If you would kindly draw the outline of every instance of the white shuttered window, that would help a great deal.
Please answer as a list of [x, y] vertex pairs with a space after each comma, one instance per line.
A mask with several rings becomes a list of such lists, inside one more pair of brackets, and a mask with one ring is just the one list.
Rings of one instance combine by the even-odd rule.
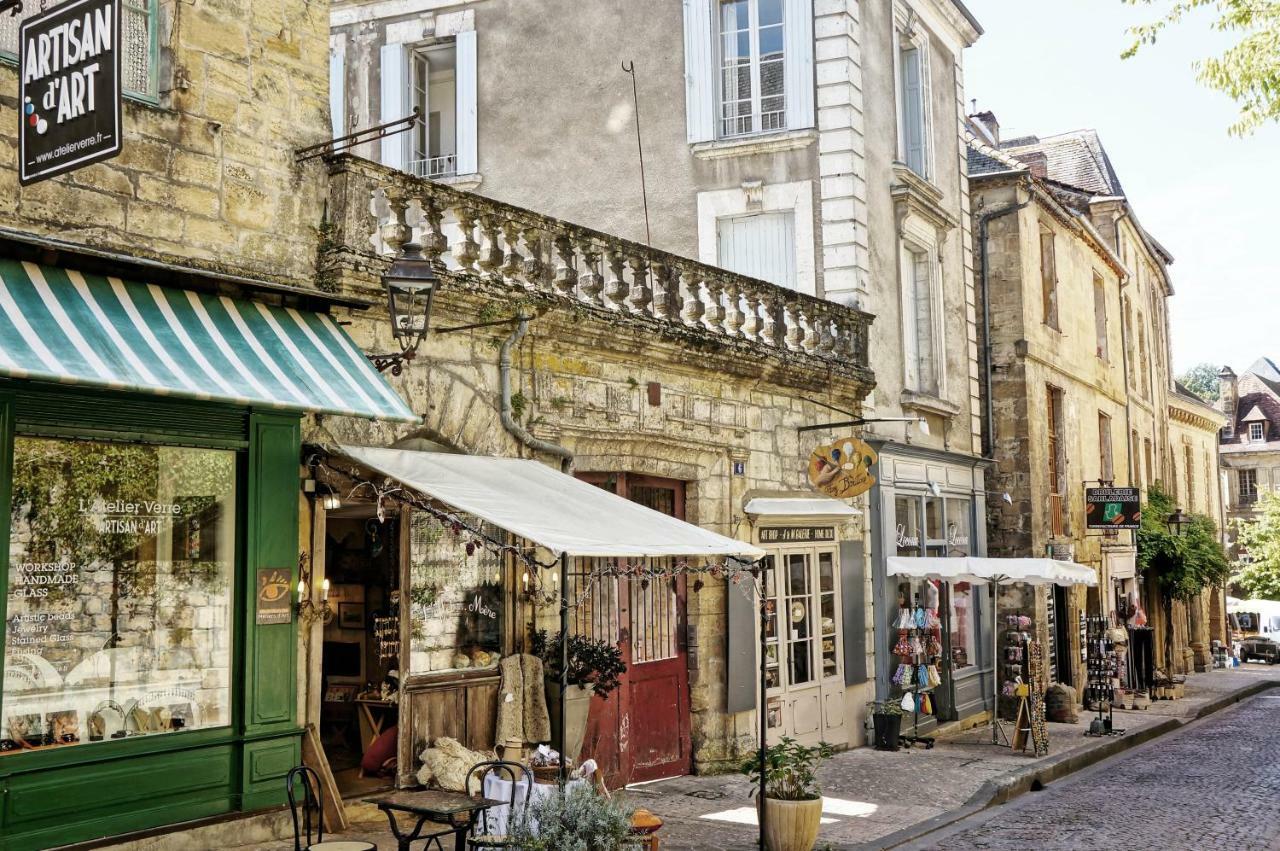
[[811, 0], [684, 0], [687, 129], [690, 143], [814, 126], [813, 16]]
[[718, 265], [731, 271], [792, 289], [796, 287], [796, 262], [794, 214], [789, 212], [771, 212], [722, 218], [717, 221], [718, 249]]
[[923, 177], [929, 177], [927, 133], [928, 124], [925, 77], [927, 70], [923, 52], [919, 47], [911, 46], [902, 49], [899, 54], [900, 124], [901, 139], [900, 154], [904, 163], [913, 171]]
[[937, 324], [940, 318], [934, 294], [933, 265], [927, 252], [907, 249], [905, 253], [904, 284], [904, 351], [906, 384], [908, 389], [936, 396], [940, 394], [940, 373], [937, 356]]

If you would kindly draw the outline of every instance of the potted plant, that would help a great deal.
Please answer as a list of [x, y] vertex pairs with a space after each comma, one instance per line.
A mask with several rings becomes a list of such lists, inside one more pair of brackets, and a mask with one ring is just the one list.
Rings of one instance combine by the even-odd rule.
[[763, 776], [761, 770], [761, 756], [759, 750], [743, 764], [742, 771], [751, 779], [754, 795], [763, 794], [766, 844], [769, 851], [811, 851], [817, 839], [822, 809], [822, 798], [817, 784], [816, 771], [820, 761], [833, 755], [831, 746], [825, 743], [810, 747], [783, 736], [778, 743], [764, 749]]
[[[593, 694], [605, 699], [619, 684], [619, 678], [627, 671], [619, 648], [609, 642], [571, 633], [568, 640], [568, 691], [565, 702], [564, 737], [566, 757], [576, 763], [581, 753], [586, 730], [590, 701]], [[549, 635], [545, 629], [533, 632], [531, 651], [542, 660], [548, 682], [547, 697], [553, 731], [558, 730], [561, 722], [559, 693], [562, 657], [561, 633]]]
[[634, 847], [635, 837], [631, 835], [631, 810], [618, 801], [601, 793], [590, 782], [565, 787], [563, 791], [535, 798], [516, 818], [511, 837], [514, 847], [526, 851], [563, 851], [567, 849], [581, 849], [585, 851], [618, 851]]
[[895, 751], [899, 749], [899, 742], [902, 717], [904, 713], [899, 703], [892, 700], [886, 701], [875, 701], [867, 705], [872, 708], [872, 713], [874, 732], [874, 749], [885, 751]]

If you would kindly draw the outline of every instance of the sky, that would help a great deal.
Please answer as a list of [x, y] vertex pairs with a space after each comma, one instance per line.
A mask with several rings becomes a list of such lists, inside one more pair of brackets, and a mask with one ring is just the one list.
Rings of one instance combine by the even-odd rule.
[[1280, 200], [1280, 125], [1271, 124], [1240, 140], [1226, 133], [1239, 112], [1232, 100], [1198, 83], [1192, 62], [1219, 53], [1232, 42], [1210, 28], [1214, 17], [1206, 11], [1191, 16], [1130, 60], [1119, 58], [1129, 44], [1128, 27], [1153, 19], [1169, 0], [1135, 8], [1117, 0], [965, 0], [986, 32], [964, 57], [966, 100], [997, 114], [1003, 138], [1032, 134], [1042, 136], [1083, 128], [1096, 128], [1140, 223], [1176, 258], [1171, 270], [1175, 294], [1170, 301], [1173, 367], [1178, 374], [1201, 362], [1232, 366], [1238, 373], [1264, 355], [1280, 358], [1275, 253], [1280, 244], [1276, 207]]

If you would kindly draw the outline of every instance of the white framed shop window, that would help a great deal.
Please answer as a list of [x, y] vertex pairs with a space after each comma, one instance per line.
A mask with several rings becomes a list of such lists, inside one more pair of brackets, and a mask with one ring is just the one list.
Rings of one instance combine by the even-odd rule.
[[814, 238], [812, 183], [805, 181], [698, 193], [699, 260], [761, 279], [816, 297], [816, 253]]
[[692, 143], [810, 128], [815, 124], [814, 90], [813, 0], [683, 0], [687, 138]]
[[421, 117], [409, 132], [384, 137], [381, 141], [381, 164], [426, 178], [437, 179], [477, 173], [478, 169], [478, 76], [476, 31], [464, 30], [449, 38], [421, 44], [389, 42], [380, 48], [380, 70], [381, 122], [386, 123], [409, 116], [416, 106]]

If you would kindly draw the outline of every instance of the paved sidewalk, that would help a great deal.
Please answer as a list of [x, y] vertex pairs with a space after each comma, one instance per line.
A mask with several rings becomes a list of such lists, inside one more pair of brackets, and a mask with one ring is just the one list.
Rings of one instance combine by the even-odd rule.
[[[818, 848], [885, 848], [904, 843], [995, 803], [1015, 798], [1038, 781], [1045, 784], [1231, 704], [1248, 695], [1280, 684], [1280, 672], [1257, 664], [1240, 668], [1189, 675], [1183, 700], [1154, 702], [1147, 711], [1116, 711], [1115, 724], [1126, 730], [1125, 736], [1096, 738], [1084, 736], [1091, 716], [1082, 712], [1078, 725], [1050, 724], [1050, 754], [1040, 759], [991, 745], [988, 726], [940, 740], [934, 748], [886, 752], [861, 747], [836, 755], [820, 772], [826, 804]], [[632, 803], [652, 810], [667, 821], [661, 836], [663, 849], [754, 849], [755, 823], [746, 779], [736, 774], [704, 777], [686, 777], [646, 785], [624, 792]], [[395, 848], [383, 816], [367, 804], [347, 808], [354, 825], [342, 838], [370, 840], [382, 848]], [[246, 851], [289, 851], [292, 840], [240, 845]]]

